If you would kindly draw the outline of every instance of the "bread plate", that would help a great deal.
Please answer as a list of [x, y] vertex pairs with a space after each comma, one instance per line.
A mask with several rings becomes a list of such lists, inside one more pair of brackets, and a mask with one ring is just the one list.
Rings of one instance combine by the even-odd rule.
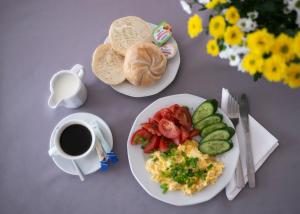
[[[159, 81], [153, 85], [146, 87], [138, 87], [133, 85], [126, 81], [120, 84], [111, 86], [113, 89], [122, 94], [132, 97], [145, 97], [154, 95], [162, 91], [163, 90], [172, 83], [176, 76], [179, 68], [180, 62], [180, 56], [179, 49], [177, 48], [178, 50], [174, 58], [168, 60], [166, 71], [165, 73]], [[168, 42], [173, 44], [177, 46], [178, 48], [176, 40], [172, 37]], [[150, 24], [153, 29], [157, 25], [151, 24]], [[104, 42], [104, 43], [108, 43], [108, 37], [107, 37]]]

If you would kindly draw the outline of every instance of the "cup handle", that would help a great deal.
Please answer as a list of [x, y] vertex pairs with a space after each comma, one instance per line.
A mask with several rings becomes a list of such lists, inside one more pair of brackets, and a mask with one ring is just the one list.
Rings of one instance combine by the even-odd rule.
[[74, 65], [71, 69], [71, 72], [75, 73], [80, 79], [82, 79], [84, 74], [84, 69], [82, 65], [78, 64]]
[[49, 150], [48, 152], [49, 156], [54, 156], [58, 154], [57, 148], [54, 146], [52, 146]]

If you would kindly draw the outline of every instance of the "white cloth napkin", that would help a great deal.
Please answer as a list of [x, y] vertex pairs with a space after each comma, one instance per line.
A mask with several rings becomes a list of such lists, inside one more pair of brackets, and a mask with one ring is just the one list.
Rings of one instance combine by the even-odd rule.
[[[262, 165], [279, 144], [277, 139], [260, 124], [251, 116], [249, 114], [249, 123], [251, 139], [255, 169], [256, 172]], [[241, 160], [245, 182], [247, 182], [247, 176], [246, 160], [245, 153], [244, 138], [243, 131], [241, 123], [239, 123], [236, 128], [236, 132], [239, 143]], [[234, 176], [226, 187], [226, 195], [229, 200], [233, 200], [238, 194], [242, 189], [237, 187], [236, 184], [235, 173]], [[221, 107], [223, 111], [227, 112], [227, 104], [229, 96], [231, 96], [228, 90], [223, 88], [222, 91], [222, 98]]]

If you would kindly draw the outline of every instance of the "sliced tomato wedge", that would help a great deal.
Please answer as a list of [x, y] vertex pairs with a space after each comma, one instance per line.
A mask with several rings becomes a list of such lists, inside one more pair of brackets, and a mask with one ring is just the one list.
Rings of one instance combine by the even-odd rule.
[[149, 142], [152, 136], [153, 135], [144, 129], [140, 129], [138, 130], [132, 135], [131, 140], [131, 144], [134, 145], [139, 144], [143, 144], [147, 143], [148, 140]]
[[164, 118], [169, 120], [173, 120], [173, 114], [171, 110], [167, 108], [163, 108], [160, 112], [160, 113], [163, 119]]
[[173, 143], [177, 145], [180, 145], [181, 144], [181, 140], [178, 138], [174, 138], [176, 139], [172, 139]]
[[190, 130], [192, 127], [192, 120], [191, 115], [189, 111], [186, 107], [178, 107], [180, 108], [176, 108], [174, 114], [174, 118], [177, 119], [179, 124], [183, 126], [188, 130]]
[[142, 127], [150, 133], [154, 135], [161, 136], [161, 134], [158, 128], [158, 126], [159, 126], [157, 122], [153, 120], [152, 120], [147, 123], [142, 124]]
[[158, 128], [159, 128], [159, 132], [162, 133], [160, 134], [168, 138], [173, 139], [178, 138], [180, 135], [180, 130], [175, 124], [175, 123], [169, 120], [163, 118], [163, 119], [160, 120]]
[[160, 138], [159, 147], [159, 151], [164, 152], [168, 151], [169, 150], [168, 141], [163, 137]]
[[158, 113], [157, 111], [152, 119], [158, 123], [159, 123], [159, 122], [162, 118], [162, 116], [159, 110]]
[[174, 114], [177, 108], [180, 108], [180, 105], [176, 104], [173, 105], [169, 107], [169, 108], [173, 114]]
[[192, 138], [196, 136], [199, 136], [200, 135], [200, 131], [195, 129], [191, 130], [189, 133], [189, 137]]
[[160, 137], [159, 137], [155, 135], [154, 134], [151, 138], [150, 142], [146, 145], [144, 149], [144, 153], [150, 153], [157, 149], [159, 146], [160, 141]]
[[190, 133], [189, 132], [185, 127], [181, 126], [180, 128], [181, 132], [181, 139], [180, 137], [181, 143], [183, 143], [190, 138]]

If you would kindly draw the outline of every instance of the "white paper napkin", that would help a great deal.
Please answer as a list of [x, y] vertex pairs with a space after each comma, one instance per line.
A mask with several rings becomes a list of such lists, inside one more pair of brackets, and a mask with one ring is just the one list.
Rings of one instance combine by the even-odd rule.
[[[249, 124], [253, 154], [254, 163], [255, 167], [256, 172], [266, 160], [279, 144], [278, 145], [278, 140], [251, 116], [249, 114]], [[239, 143], [240, 149], [240, 153], [243, 170], [244, 178], [247, 183], [247, 177], [246, 160], [245, 153], [244, 138], [243, 131], [241, 123], [239, 123], [236, 128], [236, 132]], [[229, 200], [233, 200], [242, 189], [237, 187], [236, 184], [235, 173], [234, 176], [226, 187], [226, 195]], [[227, 104], [229, 96], [231, 96], [228, 90], [223, 88], [222, 91], [222, 97], [221, 108], [227, 113]]]

